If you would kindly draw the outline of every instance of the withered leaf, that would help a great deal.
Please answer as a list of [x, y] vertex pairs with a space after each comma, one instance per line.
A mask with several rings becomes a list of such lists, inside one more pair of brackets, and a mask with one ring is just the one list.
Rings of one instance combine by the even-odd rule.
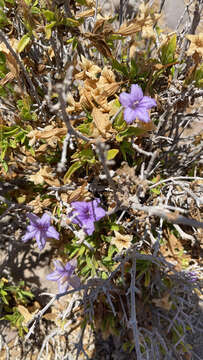
[[112, 127], [109, 118], [109, 114], [105, 113], [104, 113], [99, 109], [95, 107], [94, 107], [91, 115], [92, 115], [94, 123], [99, 131], [102, 135], [102, 136], [106, 138], [107, 134], [107, 132], [111, 130]]
[[117, 231], [114, 230], [115, 237], [112, 238], [111, 243], [112, 244], [113, 244], [117, 247], [119, 251], [122, 251], [124, 247], [125, 248], [129, 248], [131, 244], [133, 237], [132, 235], [125, 235], [121, 234]]

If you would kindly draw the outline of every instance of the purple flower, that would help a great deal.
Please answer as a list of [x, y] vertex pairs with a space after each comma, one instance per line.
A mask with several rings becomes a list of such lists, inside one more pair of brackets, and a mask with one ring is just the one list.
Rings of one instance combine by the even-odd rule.
[[136, 84], [131, 85], [131, 90], [130, 94], [123, 92], [121, 93], [119, 98], [120, 102], [125, 109], [124, 112], [124, 120], [129, 124], [131, 124], [137, 118], [142, 121], [146, 123], [150, 121], [148, 110], [154, 106], [156, 106], [156, 101], [153, 99], [147, 96], [143, 96], [143, 92], [141, 88]]
[[34, 214], [30, 213], [27, 215], [30, 220], [30, 225], [27, 226], [27, 230], [26, 234], [22, 237], [22, 242], [26, 242], [31, 239], [34, 238], [36, 239], [39, 250], [42, 250], [45, 246], [47, 237], [48, 238], [54, 238], [58, 240], [59, 238], [59, 234], [55, 229], [54, 227], [50, 225], [51, 221], [51, 216], [45, 213], [45, 215], [44, 213], [41, 219], [37, 216]]
[[70, 285], [74, 288], [78, 288], [80, 285], [80, 280], [78, 276], [74, 276], [72, 275], [76, 267], [77, 263], [78, 262], [74, 259], [65, 264], [64, 266], [59, 260], [54, 260], [55, 269], [56, 270], [46, 276], [46, 279], [52, 281], [56, 281], [58, 284], [59, 289], [59, 293], [67, 292], [66, 291]]
[[97, 199], [89, 202], [72, 202], [70, 206], [74, 209], [69, 216], [75, 216], [72, 220], [73, 223], [78, 225], [83, 228], [88, 235], [92, 235], [95, 229], [94, 224], [94, 222], [99, 220], [103, 217], [104, 217], [106, 213], [104, 209], [99, 206], [101, 200]]
[[196, 282], [198, 280], [198, 276], [197, 276], [196, 272], [192, 271], [187, 273], [186, 274], [186, 275], [189, 281], [190, 280], [192, 282]]

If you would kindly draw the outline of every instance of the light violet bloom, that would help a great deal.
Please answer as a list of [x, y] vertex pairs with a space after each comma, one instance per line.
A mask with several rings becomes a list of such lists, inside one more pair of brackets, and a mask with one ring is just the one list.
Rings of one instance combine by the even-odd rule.
[[131, 91], [129, 94], [125, 92], [122, 92], [119, 97], [120, 102], [125, 109], [124, 110], [124, 120], [129, 124], [131, 124], [137, 118], [142, 121], [146, 123], [150, 121], [148, 110], [153, 107], [156, 106], [156, 101], [153, 99], [147, 96], [143, 96], [143, 92], [141, 88], [136, 84], [131, 85]]
[[186, 276], [188, 279], [189, 280], [192, 282], [196, 282], [198, 279], [197, 273], [193, 271], [186, 273]]
[[36, 239], [39, 250], [42, 250], [45, 246], [47, 237], [48, 238], [53, 238], [58, 240], [59, 238], [59, 234], [51, 224], [51, 217], [47, 213], [43, 214], [42, 218], [40, 218], [34, 214], [30, 213], [27, 215], [30, 221], [30, 225], [27, 226], [27, 230], [26, 234], [22, 237], [22, 242], [26, 242], [31, 239], [34, 238]]
[[99, 220], [105, 216], [106, 214], [105, 210], [99, 206], [101, 200], [97, 199], [89, 202], [82, 201], [84, 202], [73, 202], [72, 201], [71, 206], [74, 210], [68, 215], [70, 216], [75, 216], [72, 220], [73, 223], [78, 225], [83, 228], [86, 233], [87, 234], [91, 236], [95, 229], [94, 222]]
[[56, 281], [58, 284], [59, 289], [59, 293], [63, 293], [67, 291], [68, 287], [71, 286], [74, 288], [78, 288], [80, 285], [80, 280], [78, 276], [73, 275], [73, 271], [74, 272], [77, 265], [77, 261], [74, 259], [66, 263], [66, 265], [63, 265], [61, 261], [57, 260], [54, 260], [55, 270], [51, 273], [46, 276], [46, 279], [52, 281]]

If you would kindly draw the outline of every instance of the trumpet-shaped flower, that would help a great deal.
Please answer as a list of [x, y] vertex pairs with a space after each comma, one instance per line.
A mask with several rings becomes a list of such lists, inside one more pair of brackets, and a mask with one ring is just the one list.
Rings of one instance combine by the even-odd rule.
[[97, 199], [89, 202], [72, 202], [71, 204], [71, 208], [72, 206], [73, 210], [69, 216], [73, 216], [72, 223], [77, 224], [84, 229], [84, 231], [89, 235], [93, 235], [91, 234], [95, 231], [94, 222], [99, 220], [103, 217], [104, 217], [106, 213], [104, 209], [99, 206], [101, 200]]
[[34, 214], [30, 213], [27, 215], [30, 221], [30, 225], [27, 226], [27, 230], [26, 234], [22, 237], [22, 242], [26, 242], [31, 239], [34, 238], [36, 239], [39, 250], [42, 250], [45, 246], [47, 237], [48, 238], [54, 238], [58, 240], [59, 238], [59, 234], [51, 224], [51, 219], [50, 215], [46, 214], [47, 213], [43, 214], [42, 218], [40, 218]]
[[77, 265], [77, 261], [73, 259], [73, 260], [70, 261], [65, 264], [67, 265], [63, 265], [62, 262], [58, 260], [54, 260], [55, 270], [51, 273], [46, 276], [46, 279], [52, 281], [56, 281], [58, 284], [59, 289], [59, 293], [67, 292], [66, 291], [70, 285], [74, 288], [78, 288], [80, 285], [80, 280], [78, 276], [74, 275], [73, 274]]
[[148, 110], [154, 106], [156, 106], [156, 101], [148, 96], [144, 96], [142, 90], [137, 84], [133, 84], [131, 87], [131, 91], [129, 94], [125, 92], [121, 93], [119, 98], [120, 102], [125, 109], [124, 110], [124, 120], [129, 124], [131, 124], [137, 118], [142, 121], [146, 123], [150, 121]]

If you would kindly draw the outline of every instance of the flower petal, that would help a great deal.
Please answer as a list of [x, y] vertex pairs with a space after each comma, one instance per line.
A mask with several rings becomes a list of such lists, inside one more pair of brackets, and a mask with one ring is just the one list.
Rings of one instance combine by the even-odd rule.
[[55, 271], [51, 273], [46, 276], [46, 279], [52, 281], [59, 281], [62, 276], [56, 269]]
[[72, 264], [76, 262], [75, 261], [71, 263], [71, 261], [70, 261], [66, 263], [65, 268], [66, 274], [69, 276], [71, 276], [74, 271], [76, 266], [75, 266]]
[[26, 234], [20, 239], [24, 242], [26, 242], [33, 238], [35, 238], [37, 230], [35, 229], [31, 230], [33, 231], [26, 232]]
[[40, 220], [40, 218], [34, 214], [32, 213], [28, 213], [27, 216], [31, 222], [32, 223], [35, 225], [39, 225], [38, 224]]
[[63, 283], [60, 281], [58, 281], [59, 293], [63, 293], [66, 292], [69, 286], [69, 285], [68, 281], [67, 281]]
[[124, 110], [124, 120], [129, 124], [131, 124], [135, 119], [136, 121], [136, 115], [135, 110], [132, 109], [128, 107]]
[[137, 101], [141, 101], [143, 97], [143, 92], [141, 88], [141, 87], [136, 84], [133, 84], [131, 87], [131, 98], [133, 102]]
[[130, 106], [132, 102], [131, 97], [131, 95], [125, 92], [122, 92], [119, 97], [119, 100], [122, 105], [122, 106], [126, 107]]
[[55, 270], [59, 272], [60, 274], [64, 274], [65, 270], [65, 268], [63, 264], [60, 260], [53, 260], [55, 268]]
[[35, 236], [38, 247], [40, 251], [43, 250], [44, 246], [45, 248], [46, 242], [46, 238], [42, 232], [41, 231], [37, 231]]
[[[75, 258], [73, 259], [72, 259], [68, 262], [72, 267], [76, 268], [77, 266], [77, 259]], [[67, 263], [65, 266], [66, 268]]]
[[53, 226], [49, 226], [48, 230], [46, 232], [46, 236], [49, 238], [53, 238], [57, 240], [59, 240], [59, 234], [55, 229]]
[[40, 220], [40, 224], [42, 225], [46, 225], [50, 226], [51, 218], [49, 214], [46, 213], [45, 212]]
[[79, 225], [81, 227], [82, 227], [84, 222], [84, 218], [80, 216], [80, 217], [77, 216], [72, 219], [72, 223]]
[[79, 202], [81, 201], [75, 201], [77, 202], [72, 202], [71, 205], [72, 208], [74, 209], [73, 212], [76, 211], [79, 213], [79, 214], [84, 212], [85, 210], [86, 212], [87, 206], [87, 202], [83, 201]]
[[92, 210], [93, 220], [96, 221], [100, 220], [100, 219], [106, 215], [106, 214], [105, 210], [101, 207], [99, 206], [100, 200], [98, 199], [92, 201]]
[[90, 221], [86, 222], [84, 229], [85, 231], [88, 235], [92, 235], [95, 229], [94, 224], [94, 222], [93, 221]]
[[155, 106], [157, 106], [156, 101], [153, 99], [147, 96], [144, 96], [142, 100], [140, 102], [138, 106], [141, 107], [146, 107], [144, 108], [149, 109]]
[[149, 114], [146, 108], [144, 107], [137, 107], [135, 111], [136, 116], [139, 120], [144, 122], [147, 123], [150, 121]]

